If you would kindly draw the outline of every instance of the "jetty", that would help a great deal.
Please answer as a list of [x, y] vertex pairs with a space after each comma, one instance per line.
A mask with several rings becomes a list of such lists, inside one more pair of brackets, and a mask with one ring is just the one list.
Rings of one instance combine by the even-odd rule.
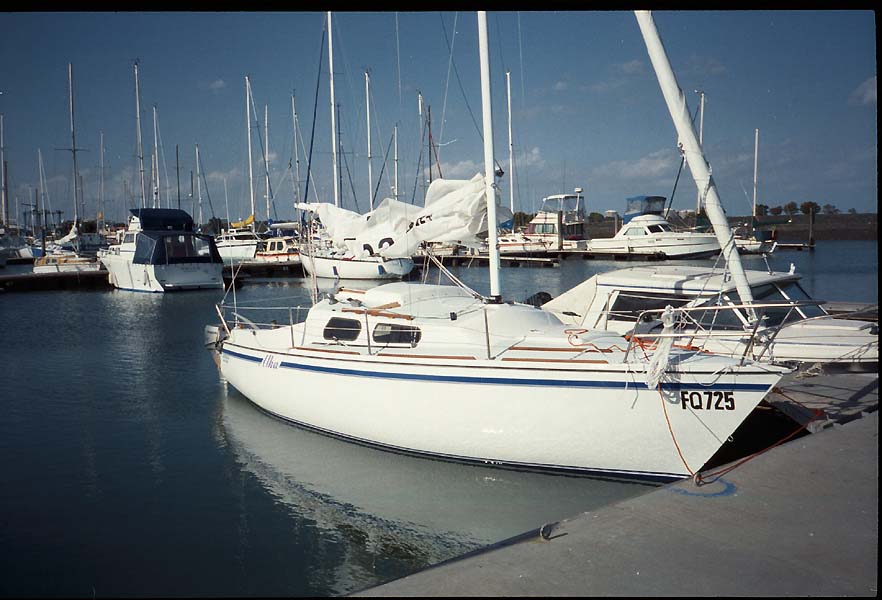
[[878, 373], [813, 373], [809, 370], [789, 374], [769, 397], [775, 406], [784, 401], [803, 404], [802, 422], [822, 411], [810, 433], [759, 454], [723, 475], [705, 480], [701, 486], [688, 479], [661, 487], [646, 494], [552, 523], [537, 523], [536, 529], [393, 581], [352, 594], [356, 596], [872, 596], [878, 595]]

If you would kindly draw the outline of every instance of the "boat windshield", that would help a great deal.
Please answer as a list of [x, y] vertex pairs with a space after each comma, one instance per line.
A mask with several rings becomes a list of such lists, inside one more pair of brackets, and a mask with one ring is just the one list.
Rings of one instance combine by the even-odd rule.
[[[669, 305], [676, 308], [684, 305], [691, 299], [686, 296], [620, 291], [610, 308], [609, 316], [611, 320], [636, 322], [643, 310], [662, 309]], [[658, 318], [658, 313], [652, 313], [651, 318]]]
[[[796, 310], [784, 306], [780, 307], [771, 307], [756, 309], [763, 314], [763, 325], [769, 327], [776, 327], [786, 323], [790, 323], [801, 320], [805, 317]], [[770, 284], [766, 284], [751, 288], [754, 303], [787, 303], [792, 300], [787, 298], [776, 285]], [[742, 303], [739, 295], [734, 290], [728, 294], [732, 302], [739, 304]]]
[[580, 196], [572, 195], [573, 196], [553, 197], [544, 198], [539, 212], [547, 212], [556, 213], [561, 211], [565, 213], [572, 212], [581, 212]]
[[[812, 299], [796, 281], [791, 281], [778, 286], [787, 298], [794, 301], [812, 301]], [[817, 305], [802, 306], [797, 309], [807, 318], [825, 316], [828, 314], [823, 308]]]

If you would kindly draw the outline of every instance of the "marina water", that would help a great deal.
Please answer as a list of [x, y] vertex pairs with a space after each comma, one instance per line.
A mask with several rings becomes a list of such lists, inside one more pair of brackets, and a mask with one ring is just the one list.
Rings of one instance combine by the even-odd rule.
[[[329, 438], [291, 426], [265, 414], [221, 380], [211, 353], [203, 347], [203, 326], [217, 321], [213, 307], [223, 295], [218, 291], [158, 295], [126, 292], [58, 292], [0, 294], [2, 401], [0, 432], [3, 484], [0, 488], [0, 559], [4, 565], [0, 596], [28, 597], [340, 595], [368, 587], [517, 534], [655, 489], [648, 485], [492, 469], [403, 456]], [[878, 303], [878, 249], [876, 241], [818, 242], [815, 252], [778, 251], [768, 259], [773, 270], [787, 271], [793, 262], [806, 290], [818, 300]], [[504, 268], [502, 276], [505, 298], [519, 301], [541, 290], [555, 296], [595, 273], [638, 263], [568, 260], [558, 268]], [[270, 279], [238, 289], [236, 301], [246, 307], [307, 303], [310, 292], [302, 279]], [[476, 290], [487, 293], [486, 267], [456, 268], [453, 272]], [[762, 257], [743, 257], [746, 269], [765, 269]], [[713, 259], [676, 264], [713, 265]], [[6, 274], [29, 268], [9, 266]]]

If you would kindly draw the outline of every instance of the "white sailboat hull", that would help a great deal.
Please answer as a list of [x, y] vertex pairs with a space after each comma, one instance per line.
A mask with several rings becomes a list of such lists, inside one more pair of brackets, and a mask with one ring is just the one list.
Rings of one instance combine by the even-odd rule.
[[[698, 471], [754, 408], [780, 376], [758, 370], [750, 374], [722, 374], [711, 387], [695, 383], [691, 375], [684, 374], [676, 389], [665, 390], [665, 401], [657, 390], [645, 387], [642, 372], [631, 372], [627, 364], [603, 368], [556, 370], [543, 365], [482, 360], [410, 359], [359, 356], [304, 349], [273, 353], [257, 348], [251, 330], [234, 330], [221, 349], [220, 369], [227, 381], [265, 411], [290, 421], [352, 440], [401, 451], [451, 459], [533, 468], [664, 479], [689, 476], [689, 467]], [[727, 395], [732, 397], [732, 410], [714, 409], [714, 404]], [[713, 371], [712, 356], [703, 372]], [[282, 328], [276, 335], [288, 334], [291, 328]], [[676, 446], [668, 426], [668, 419], [676, 440]]]
[[216, 241], [216, 245], [219, 253], [224, 263], [241, 262], [241, 261], [254, 259], [258, 246], [259, 240], [254, 239], [252, 240], [238, 240]]
[[412, 259], [403, 258], [385, 259], [378, 257], [373, 257], [366, 259], [346, 259], [341, 257], [319, 256], [300, 253], [301, 261], [304, 268], [309, 274], [319, 277], [335, 279], [358, 279], [362, 280], [381, 279], [397, 279], [410, 273], [414, 265]]

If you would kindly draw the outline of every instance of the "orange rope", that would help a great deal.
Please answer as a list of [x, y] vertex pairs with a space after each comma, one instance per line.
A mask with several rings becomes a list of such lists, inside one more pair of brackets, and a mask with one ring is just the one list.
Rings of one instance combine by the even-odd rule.
[[771, 391], [784, 397], [805, 409], [813, 412], [812, 418], [797, 429], [778, 441], [764, 449], [756, 452], [718, 471], [705, 474], [695, 474], [696, 484], [701, 485], [704, 481], [704, 477], [712, 477], [717, 478], [733, 470], [739, 466], [756, 457], [761, 455], [791, 439], [796, 435], [807, 428], [809, 425], [824, 415], [823, 411], [819, 409], [810, 409], [802, 403], [783, 393], [781, 389], [776, 386]]
[[666, 403], [662, 394], [660, 384], [660, 382], [657, 387], [662, 404], [665, 417], [671, 437], [680, 458], [687, 471], [688, 471], [691, 477], [695, 478], [697, 474], [692, 471], [684, 457], [677, 441], [670, 422], [666, 408]]

